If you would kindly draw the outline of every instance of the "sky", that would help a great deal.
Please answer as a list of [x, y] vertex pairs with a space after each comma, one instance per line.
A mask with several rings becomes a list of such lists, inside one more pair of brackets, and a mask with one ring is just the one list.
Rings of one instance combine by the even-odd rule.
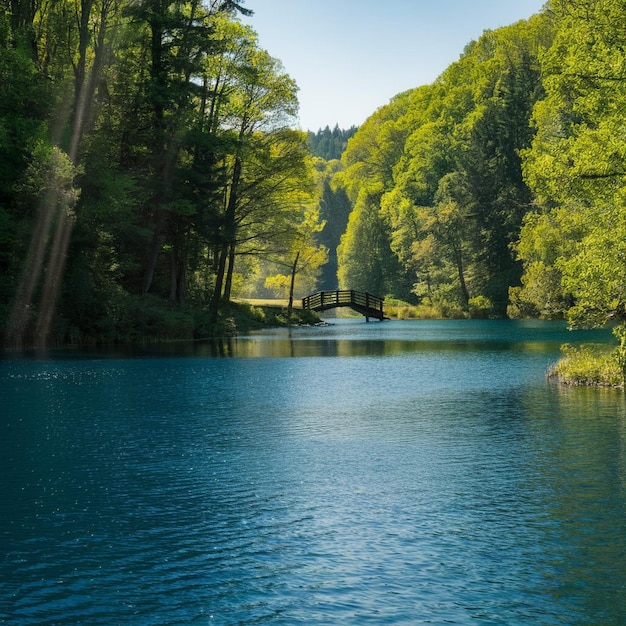
[[313, 131], [337, 124], [344, 129], [359, 125], [398, 93], [433, 82], [448, 66], [459, 58], [468, 43], [479, 38], [484, 30], [498, 28], [529, 17], [542, 9], [545, 0], [245, 0], [244, 6], [254, 12], [254, 16], [241, 20], [251, 25], [258, 35], [260, 46], [282, 62], [286, 71], [296, 82], [299, 88], [300, 114], [300, 129]]

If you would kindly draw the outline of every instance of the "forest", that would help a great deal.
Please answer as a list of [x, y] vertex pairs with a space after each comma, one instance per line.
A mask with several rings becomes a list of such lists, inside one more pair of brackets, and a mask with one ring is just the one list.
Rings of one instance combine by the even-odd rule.
[[541, 12], [522, 22], [481, 34], [433, 83], [399, 94], [375, 112], [358, 128], [297, 131], [297, 85], [271, 53], [260, 48], [253, 28], [242, 23], [246, 2], [181, 0], [0, 0], [0, 153], [0, 317], [6, 346], [128, 341], [149, 338], [191, 338], [225, 333], [229, 302], [244, 298], [301, 296], [317, 289], [358, 289], [412, 304], [421, 316], [567, 319], [572, 327], [601, 326], [611, 320], [626, 354], [626, 6], [619, 0], [549, 0]]

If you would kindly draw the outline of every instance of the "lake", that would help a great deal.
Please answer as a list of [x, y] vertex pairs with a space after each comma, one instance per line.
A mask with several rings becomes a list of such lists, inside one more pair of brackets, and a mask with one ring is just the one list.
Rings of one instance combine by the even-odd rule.
[[513, 624], [626, 625], [626, 401], [621, 390], [562, 387], [546, 379], [546, 369], [558, 358], [562, 342], [607, 340], [607, 332], [568, 332], [561, 323], [497, 321], [374, 321], [338, 320], [325, 327], [274, 330], [221, 342], [110, 351], [60, 351], [37, 354], [4, 354], [0, 361], [0, 623], [16, 625], [442, 624]]

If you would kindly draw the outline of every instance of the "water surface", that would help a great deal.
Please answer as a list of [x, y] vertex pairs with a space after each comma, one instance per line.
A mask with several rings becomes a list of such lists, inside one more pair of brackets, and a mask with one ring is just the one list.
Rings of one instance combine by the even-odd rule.
[[15, 624], [516, 624], [626, 624], [626, 409], [623, 393], [611, 390], [561, 388], [544, 377], [562, 342], [604, 339], [606, 335], [568, 333], [561, 324], [506, 322], [364, 322], [354, 319], [319, 328], [272, 331], [227, 342], [130, 351], [8, 355], [0, 362], [0, 623]]

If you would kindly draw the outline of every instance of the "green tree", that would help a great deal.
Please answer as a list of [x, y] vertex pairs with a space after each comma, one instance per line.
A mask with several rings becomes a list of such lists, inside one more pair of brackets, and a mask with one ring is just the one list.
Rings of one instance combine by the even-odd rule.
[[28, 234], [34, 222], [35, 210], [26, 200], [21, 187], [34, 151], [46, 140], [48, 130], [47, 121], [50, 111], [51, 92], [49, 83], [38, 72], [28, 43], [14, 36], [7, 15], [0, 15], [0, 75], [3, 79], [0, 93], [0, 200], [0, 324], [4, 329], [22, 270], [28, 244]]
[[[519, 152], [530, 144], [532, 133], [529, 122], [533, 104], [541, 94], [538, 53], [549, 34], [543, 16], [502, 29], [485, 32], [479, 40], [468, 45], [462, 58], [447, 69], [433, 86], [414, 93], [413, 100], [420, 108], [406, 117], [411, 129], [402, 158], [395, 171], [395, 189], [385, 205], [393, 227], [394, 251], [410, 271], [417, 272], [414, 291], [421, 297], [436, 290], [442, 293], [460, 293], [463, 308], [468, 309], [470, 299], [479, 295], [492, 303], [496, 313], [503, 314], [506, 308], [509, 286], [518, 283], [521, 269], [511, 250], [511, 244], [517, 239], [523, 216], [530, 207], [531, 195], [523, 180]], [[425, 270], [424, 260], [435, 261], [433, 254], [451, 255], [450, 273], [443, 271], [445, 264], [436, 263], [439, 271]], [[444, 224], [460, 235], [463, 244], [452, 246]], [[413, 246], [410, 233], [425, 242]], [[455, 226], [462, 214], [463, 229]], [[433, 218], [439, 214], [448, 216], [445, 220]]]
[[321, 129], [315, 133], [310, 131], [308, 133], [308, 145], [313, 155], [318, 157], [326, 161], [339, 160], [346, 148], [348, 140], [356, 133], [357, 127], [353, 126], [346, 130], [341, 130], [337, 124], [332, 130], [327, 125], [322, 131]]
[[317, 283], [320, 267], [327, 261], [327, 249], [316, 242], [316, 234], [323, 229], [324, 223], [320, 222], [318, 209], [309, 209], [304, 211], [303, 219], [297, 226], [297, 233], [289, 237], [291, 246], [286, 252], [284, 261], [275, 258], [274, 263], [290, 270], [288, 275], [282, 273], [267, 277], [264, 285], [282, 296], [287, 295], [289, 300], [288, 308], [290, 312], [293, 307], [294, 295], [296, 288], [299, 293], [307, 293], [313, 290]]
[[[553, 44], [542, 60], [546, 96], [535, 108], [534, 119], [538, 130], [531, 149], [525, 152], [525, 174], [540, 203], [543, 214], [526, 223], [518, 249], [526, 265], [522, 298], [534, 304], [540, 311], [551, 308], [545, 284], [559, 282], [558, 293], [564, 312], [574, 325], [603, 324], [610, 318], [622, 320], [625, 294], [621, 293], [622, 270], [621, 251], [624, 234], [624, 197], [626, 186], [625, 150], [620, 138], [624, 128], [623, 108], [626, 98], [625, 52], [626, 36], [621, 25], [626, 15], [624, 4], [613, 0], [578, 2], [570, 0], [553, 0], [551, 10], [557, 33]], [[553, 254], [535, 259], [528, 251], [546, 227], [550, 223], [556, 241]], [[536, 274], [539, 259], [546, 266], [545, 280]]]
[[284, 73], [281, 64], [266, 52], [259, 50], [251, 33], [246, 33], [240, 41], [241, 56], [236, 77], [238, 82], [230, 95], [228, 107], [224, 111], [226, 125], [232, 129], [234, 153], [225, 160], [227, 183], [220, 224], [218, 261], [216, 269], [215, 288], [210, 309], [212, 318], [216, 318], [220, 302], [229, 301], [237, 249], [242, 242], [262, 239], [261, 233], [267, 233], [267, 221], [254, 236], [250, 235], [249, 230], [262, 224], [257, 215], [261, 210], [270, 219], [273, 214], [267, 211], [268, 199], [292, 189], [295, 171], [297, 177], [305, 172], [306, 153], [303, 149], [304, 135], [286, 129], [297, 112], [296, 86], [292, 79]]
[[344, 190], [340, 188], [334, 190], [329, 181], [325, 180], [323, 184], [323, 192], [320, 204], [320, 215], [326, 225], [317, 238], [320, 244], [328, 249], [328, 261], [323, 268], [319, 288], [323, 290], [330, 290], [337, 289], [338, 285], [337, 275], [338, 271], [338, 249], [342, 234], [345, 232], [352, 207]]
[[346, 230], [338, 250], [338, 274], [340, 287], [372, 292], [376, 294], [405, 293], [406, 287], [405, 275], [397, 259], [390, 251], [391, 234], [389, 225], [380, 211], [381, 200], [385, 192], [392, 187], [394, 167], [401, 156], [406, 136], [406, 130], [401, 121], [408, 104], [408, 94], [400, 94], [388, 105], [380, 109], [364, 123], [350, 140], [342, 158], [344, 170], [336, 174], [335, 183], [344, 189], [353, 207]]
[[375, 294], [387, 294], [389, 285], [387, 271], [387, 264], [391, 257], [389, 253], [389, 234], [384, 222], [378, 210], [377, 196], [363, 190], [358, 198], [350, 215], [346, 232], [342, 238], [338, 249], [339, 267], [338, 273], [339, 285], [340, 289], [352, 289], [360, 291], [365, 291]]

